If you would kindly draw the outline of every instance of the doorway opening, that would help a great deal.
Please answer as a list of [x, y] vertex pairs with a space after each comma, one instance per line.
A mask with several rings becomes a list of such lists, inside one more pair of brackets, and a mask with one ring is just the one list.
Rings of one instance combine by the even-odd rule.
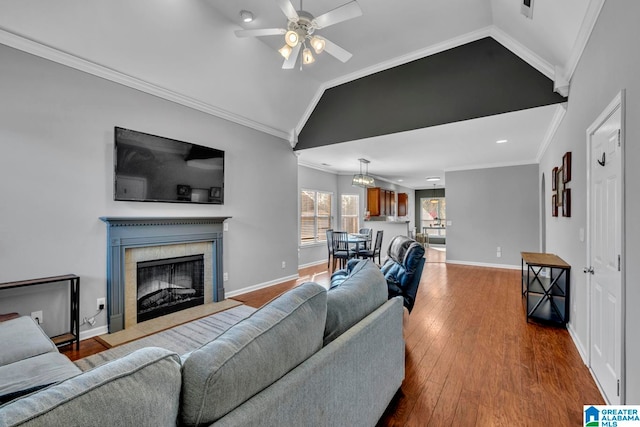
[[420, 227], [418, 232], [421, 233], [425, 242], [425, 248], [427, 252], [427, 262], [446, 262], [446, 199], [444, 195], [444, 189], [439, 189], [440, 191], [434, 189], [432, 195], [420, 198], [420, 216], [419, 221]]

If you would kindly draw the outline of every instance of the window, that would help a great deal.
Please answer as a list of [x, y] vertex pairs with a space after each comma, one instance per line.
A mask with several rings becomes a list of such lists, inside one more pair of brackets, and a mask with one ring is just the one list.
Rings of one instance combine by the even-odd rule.
[[307, 244], [321, 242], [326, 242], [326, 232], [331, 226], [331, 193], [309, 190], [302, 190], [300, 198], [300, 244]]
[[341, 212], [342, 230], [351, 233], [357, 233], [359, 230], [359, 199], [358, 195], [341, 195]]

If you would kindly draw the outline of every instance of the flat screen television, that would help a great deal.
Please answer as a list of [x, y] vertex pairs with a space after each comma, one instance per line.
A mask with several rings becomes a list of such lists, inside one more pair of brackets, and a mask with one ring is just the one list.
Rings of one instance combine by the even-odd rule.
[[114, 201], [138, 201], [223, 204], [224, 196], [224, 151], [190, 143], [153, 135], [115, 126], [114, 163]]

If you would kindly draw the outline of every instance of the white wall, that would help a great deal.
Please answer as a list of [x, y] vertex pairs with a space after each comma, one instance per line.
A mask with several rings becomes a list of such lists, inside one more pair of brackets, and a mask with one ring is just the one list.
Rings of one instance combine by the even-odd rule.
[[572, 218], [552, 217], [548, 209], [546, 220], [546, 237], [547, 251], [559, 254], [571, 265], [572, 307], [570, 327], [582, 352], [586, 351], [588, 334], [587, 285], [582, 269], [586, 264], [586, 242], [580, 242], [579, 233], [581, 228], [586, 229], [586, 130], [621, 90], [626, 88], [625, 177], [626, 228], [624, 252], [624, 279], [626, 283], [626, 300], [624, 304], [626, 311], [626, 404], [640, 404], [640, 342], [637, 330], [640, 323], [640, 287], [638, 279], [640, 275], [640, 227], [637, 220], [640, 216], [640, 158], [640, 62], [637, 45], [640, 38], [640, 28], [637, 24], [637, 19], [640, 14], [640, 2], [633, 0], [606, 1], [572, 79], [567, 112], [540, 164], [540, 173], [545, 173], [547, 199], [551, 194], [551, 182], [549, 178], [552, 168], [561, 164], [562, 155], [567, 151], [572, 151], [572, 179], [569, 185], [572, 190]]
[[[466, 263], [491, 266], [520, 267], [521, 263], [520, 252], [525, 251], [537, 252], [539, 244], [538, 164], [451, 172], [446, 173], [446, 185], [447, 221], [451, 221], [453, 225], [447, 226], [447, 262]], [[501, 247], [501, 257], [497, 257], [497, 246]]]
[[[0, 45], [0, 227], [0, 282], [74, 273], [81, 277], [81, 317], [94, 315], [97, 298], [106, 296], [106, 227], [99, 216], [230, 216], [229, 229], [224, 238], [224, 270], [230, 274], [225, 286], [227, 293], [297, 275], [297, 230], [292, 225], [297, 223], [297, 160], [287, 142], [244, 127], [25, 53]], [[118, 202], [113, 201], [113, 139], [114, 125], [221, 149], [226, 151], [225, 202], [224, 206], [160, 203]], [[52, 335], [65, 325], [52, 321], [64, 310], [58, 301], [39, 292], [19, 297], [0, 294], [0, 312], [19, 310], [23, 314], [44, 309], [44, 329]], [[97, 317], [96, 328], [106, 325], [106, 315]], [[281, 269], [282, 260], [287, 263], [287, 269]]]

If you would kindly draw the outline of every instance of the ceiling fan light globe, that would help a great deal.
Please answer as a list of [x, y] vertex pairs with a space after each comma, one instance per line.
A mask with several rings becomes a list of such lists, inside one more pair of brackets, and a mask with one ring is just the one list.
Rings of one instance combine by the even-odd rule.
[[310, 43], [312, 47], [313, 47], [316, 54], [319, 54], [323, 52], [325, 47], [325, 40], [319, 37], [315, 36], [311, 39]]
[[303, 51], [303, 64], [307, 65], [312, 63], [316, 60], [315, 59], [312, 54], [310, 49], [309, 48], [305, 48]]
[[295, 47], [299, 42], [299, 37], [297, 32], [292, 30], [289, 30], [285, 35], [285, 43], [291, 47]]
[[288, 59], [292, 52], [292, 47], [287, 44], [285, 44], [285, 45], [277, 51], [286, 59]]

